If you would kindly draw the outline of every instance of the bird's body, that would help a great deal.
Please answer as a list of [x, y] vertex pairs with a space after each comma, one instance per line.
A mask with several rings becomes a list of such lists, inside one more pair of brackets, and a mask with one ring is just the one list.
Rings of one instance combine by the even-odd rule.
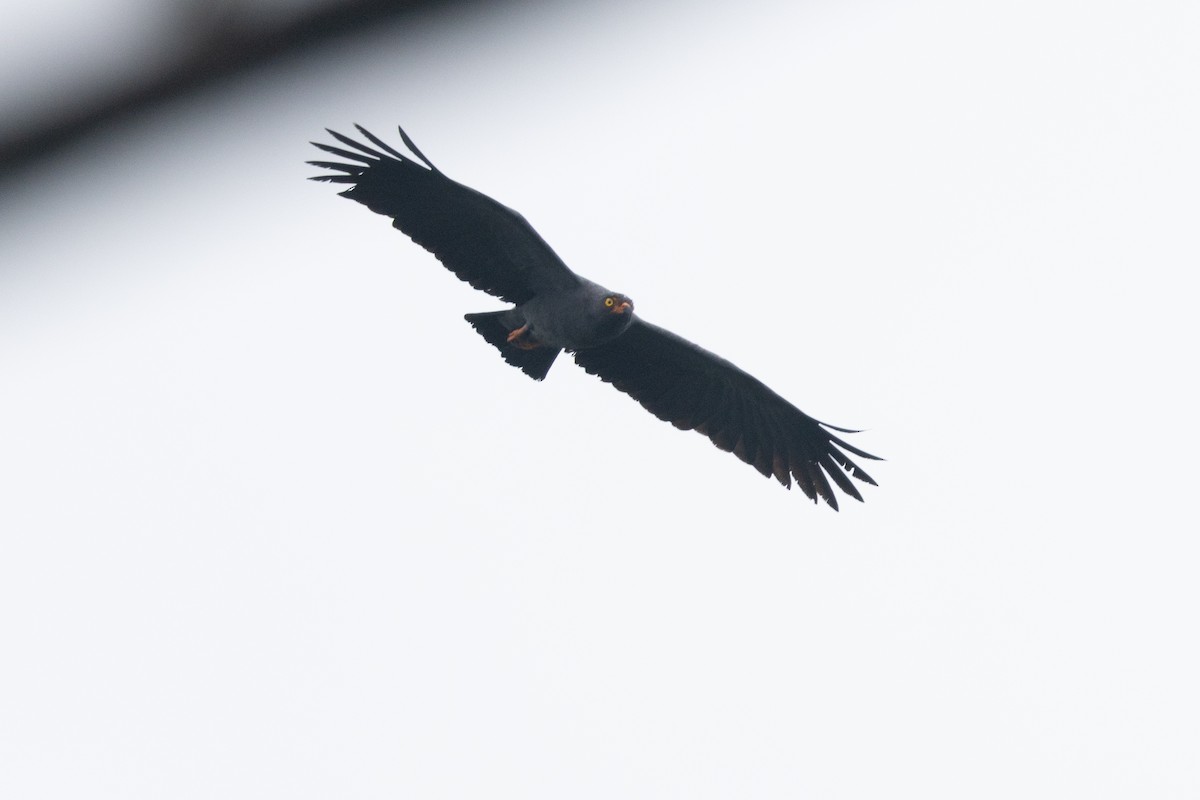
[[[529, 336], [539, 344], [574, 352], [604, 344], [624, 332], [633, 319], [632, 304], [627, 297], [610, 291], [586, 279], [581, 279], [579, 286], [566, 290], [555, 290], [539, 294], [514, 309], [528, 327]], [[608, 307], [605, 301], [610, 298], [615, 302]]]
[[465, 315], [468, 322], [512, 364], [539, 381], [545, 377], [560, 351], [569, 351], [580, 366], [638, 400], [648, 411], [682, 429], [694, 429], [788, 488], [794, 480], [809, 498], [838, 507], [829, 479], [850, 496], [863, 500], [850, 478], [875, 484], [842, 450], [876, 460], [828, 431], [853, 432], [814, 420], [738, 367], [672, 333], [638, 318], [629, 297], [609, 290], [572, 272], [520, 214], [440, 173], [401, 129], [401, 138], [421, 164], [358, 127], [377, 150], [330, 130], [330, 134], [354, 151], [314, 142], [318, 148], [347, 159], [352, 163], [314, 161], [310, 164], [344, 173], [314, 179], [351, 184], [342, 194], [394, 219], [394, 225], [432, 253], [450, 270], [476, 288], [514, 304], [509, 309]]

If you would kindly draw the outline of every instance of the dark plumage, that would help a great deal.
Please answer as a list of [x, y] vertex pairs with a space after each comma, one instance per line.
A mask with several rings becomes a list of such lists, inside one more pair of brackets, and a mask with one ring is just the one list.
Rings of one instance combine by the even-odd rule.
[[515, 305], [506, 310], [465, 315], [467, 320], [510, 363], [539, 381], [544, 378], [560, 351], [570, 351], [580, 366], [640, 402], [649, 412], [681, 429], [693, 429], [789, 489], [793, 480], [810, 499], [822, 498], [836, 510], [838, 505], [830, 480], [847, 495], [863, 500], [851, 478], [874, 485], [875, 481], [847, 456], [845, 451], [866, 459], [878, 459], [830, 432], [856, 433], [823, 423], [801, 412], [761, 382], [729, 362], [635, 315], [632, 300], [574, 274], [520, 214], [445, 176], [421, 152], [401, 128], [400, 137], [417, 160], [397, 151], [360, 126], [355, 126], [374, 148], [335, 132], [328, 132], [348, 149], [313, 142], [315, 146], [349, 162], [311, 161], [312, 165], [340, 172], [312, 179], [351, 185], [341, 194], [393, 219], [393, 224], [474, 287]]

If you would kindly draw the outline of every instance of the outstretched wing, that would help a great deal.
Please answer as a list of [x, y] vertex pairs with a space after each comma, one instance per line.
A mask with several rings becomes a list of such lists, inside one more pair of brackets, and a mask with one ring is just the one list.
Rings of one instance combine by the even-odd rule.
[[318, 148], [345, 159], [350, 163], [316, 161], [307, 163], [346, 174], [318, 176], [311, 179], [352, 185], [340, 194], [362, 203], [375, 212], [394, 218], [394, 226], [437, 257], [453, 273], [476, 288], [517, 305], [546, 290], [569, 289], [580, 281], [520, 214], [474, 190], [448, 178], [425, 157], [401, 128], [400, 137], [422, 164], [402, 154], [360, 126], [355, 126], [378, 150], [329, 129], [331, 136], [353, 150], [312, 142]]
[[639, 401], [651, 414], [684, 430], [693, 429], [707, 436], [717, 447], [733, 453], [767, 477], [773, 475], [788, 489], [793, 480], [810, 499], [822, 498], [835, 510], [839, 507], [829, 480], [860, 502], [863, 498], [849, 477], [875, 486], [875, 481], [847, 456], [844, 450], [866, 459], [880, 459], [843, 441], [830, 430], [849, 433], [857, 432], [825, 424], [800, 411], [757, 379], [727, 361], [662, 328], [636, 318], [625, 332], [605, 345], [576, 351], [575, 360], [581, 367]]

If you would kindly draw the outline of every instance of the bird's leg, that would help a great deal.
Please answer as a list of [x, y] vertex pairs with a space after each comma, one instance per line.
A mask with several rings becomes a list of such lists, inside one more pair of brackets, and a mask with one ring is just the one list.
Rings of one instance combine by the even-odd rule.
[[529, 328], [529, 324], [526, 323], [519, 328], [510, 332], [506, 338], [507, 342], [521, 349], [530, 350], [540, 347], [539, 343], [528, 337]]

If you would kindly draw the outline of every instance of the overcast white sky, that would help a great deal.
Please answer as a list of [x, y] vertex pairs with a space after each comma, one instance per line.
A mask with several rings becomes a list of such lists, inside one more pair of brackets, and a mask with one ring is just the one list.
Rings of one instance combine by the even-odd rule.
[[[535, 4], [396, 26], [109, 129], [0, 195], [0, 795], [13, 798], [390, 797], [809, 797], [830, 798], [1193, 797], [1200, 794], [1197, 590], [1195, 278], [1200, 210], [1200, 13], [1193, 2], [755, 2]], [[392, 140], [399, 122], [443, 171], [521, 211], [576, 270], [634, 298], [640, 313], [739, 363], [814, 416], [867, 430], [852, 441], [885, 457], [862, 504], [817, 508], [561, 360], [543, 385], [506, 366], [460, 317], [500, 304], [460, 283], [379, 217], [307, 178], [310, 141], [355, 121]]]

